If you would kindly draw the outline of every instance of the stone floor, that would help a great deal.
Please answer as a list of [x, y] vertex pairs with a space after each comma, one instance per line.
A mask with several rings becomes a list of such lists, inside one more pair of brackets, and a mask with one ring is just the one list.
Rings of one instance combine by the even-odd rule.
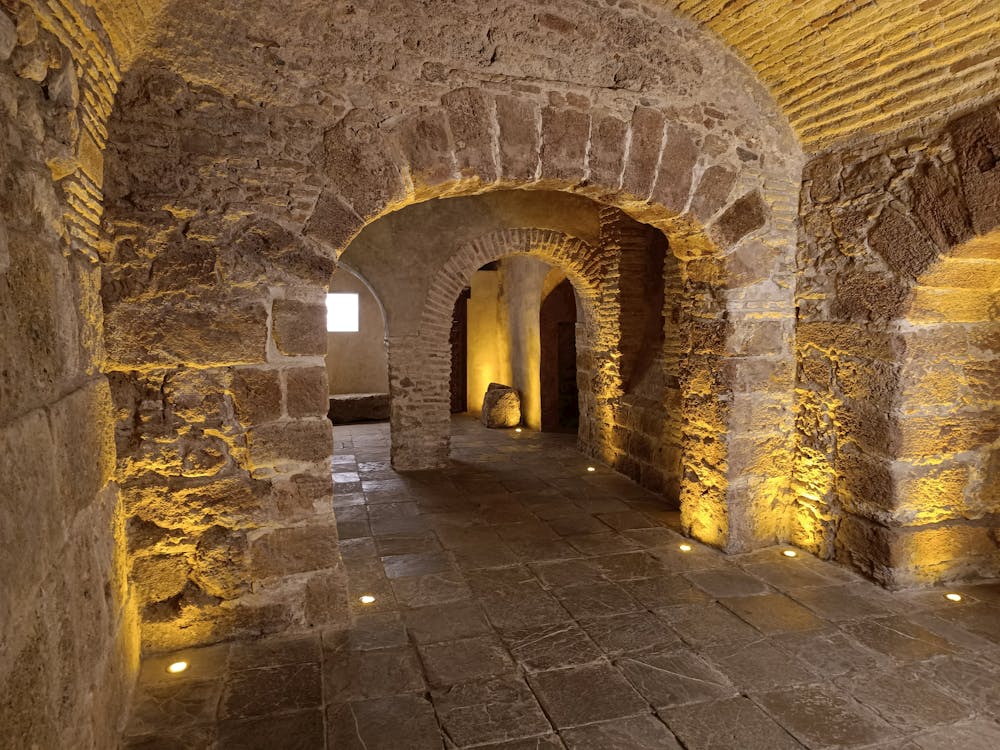
[[[592, 473], [567, 436], [485, 430], [469, 418], [456, 419], [451, 470], [402, 476], [389, 470], [387, 424], [337, 427], [335, 473], [342, 553], [350, 573], [351, 628], [227, 644], [145, 660], [125, 748], [408, 750], [475, 747], [532, 750], [870, 748], [885, 750], [997, 750], [1000, 741], [1000, 583], [959, 588], [965, 600], [953, 604], [938, 590], [892, 594], [805, 554], [789, 559], [777, 548], [730, 558], [695, 543], [682, 552], [676, 516], [640, 487], [600, 467]], [[192, 666], [178, 677], [167, 673], [164, 666], [182, 656]]]

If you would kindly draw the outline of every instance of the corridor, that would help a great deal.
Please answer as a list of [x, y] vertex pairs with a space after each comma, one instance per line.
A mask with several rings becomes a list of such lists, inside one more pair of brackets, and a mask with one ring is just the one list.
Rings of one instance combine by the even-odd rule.
[[[410, 750], [477, 747], [513, 750], [736, 750], [802, 748], [878, 748], [882, 750], [996, 750], [1000, 736], [1000, 584], [957, 587], [963, 601], [949, 601], [943, 588], [891, 594], [840, 567], [782, 547], [730, 558], [678, 534], [679, 518], [647, 491], [579, 455], [572, 436], [485, 429], [465, 415], [454, 420], [451, 469], [400, 476], [389, 468], [387, 423], [335, 428], [335, 505], [352, 611], [350, 628], [242, 641], [146, 659], [123, 746], [127, 748]], [[190, 667], [176, 676], [165, 668], [180, 659]]]

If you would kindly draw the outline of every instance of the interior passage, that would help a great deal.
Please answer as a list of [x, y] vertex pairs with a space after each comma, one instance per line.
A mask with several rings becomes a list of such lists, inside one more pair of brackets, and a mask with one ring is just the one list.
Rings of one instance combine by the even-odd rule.
[[[1000, 584], [950, 587], [962, 600], [950, 601], [941, 588], [891, 593], [841, 567], [784, 546], [729, 557], [678, 534], [679, 516], [657, 496], [580, 455], [568, 434], [488, 430], [466, 415], [453, 417], [453, 458], [449, 469], [401, 474], [390, 469], [388, 424], [337, 426], [333, 470], [339, 546], [349, 577], [350, 627], [241, 640], [145, 659], [124, 746], [128, 748], [411, 750], [476, 747], [515, 750], [603, 750], [842, 747], [987, 750], [1000, 746], [1000, 729], [992, 719], [1000, 710]], [[187, 670], [172, 675], [166, 667], [183, 660]], [[323, 556], [326, 542], [317, 537], [314, 554]]]

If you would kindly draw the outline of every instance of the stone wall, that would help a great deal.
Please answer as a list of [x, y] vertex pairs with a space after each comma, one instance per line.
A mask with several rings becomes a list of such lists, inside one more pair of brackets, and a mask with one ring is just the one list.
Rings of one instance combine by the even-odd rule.
[[359, 330], [355, 332], [327, 332], [327, 370], [330, 394], [388, 393], [388, 369], [385, 339], [385, 324], [380, 302], [365, 283], [344, 267], [339, 267], [332, 276], [329, 288], [330, 293], [352, 293], [358, 295]]
[[0, 747], [113, 748], [137, 668], [137, 621], [128, 588], [123, 516], [118, 489], [114, 483], [113, 415], [108, 380], [101, 373], [102, 342], [98, 253], [100, 246], [102, 146], [118, 75], [116, 48], [97, 20], [78, 2], [25, 3], [5, 0], [0, 9], [0, 602]]
[[[685, 522], [696, 536], [733, 550], [777, 539], [788, 483], [775, 468], [773, 432], [790, 423], [790, 409], [765, 424], [735, 418], [734, 392], [756, 405], [759, 391], [790, 402], [792, 296], [783, 279], [792, 266], [801, 151], [767, 94], [734, 56], [692, 24], [660, 10], [559, 0], [540, 15], [532, 3], [426, 5], [402, 3], [303, 5], [263, 1], [250, 14], [224, 5], [173, 3], [152, 45], [123, 81], [112, 123], [105, 186], [110, 243], [102, 250], [104, 330], [118, 416], [118, 475], [125, 497], [147, 648], [162, 648], [317, 621], [314, 587], [329, 586], [327, 599], [335, 601], [339, 560], [296, 556], [295, 532], [330, 489], [326, 475], [328, 428], [318, 409], [323, 350], [322, 297], [335, 257], [380, 218], [417, 202], [509, 189], [574, 192], [613, 206], [666, 234], [682, 269], [685, 363], [678, 378], [697, 414], [686, 408]], [[447, 357], [427, 357], [420, 345], [424, 318], [419, 304], [403, 330], [388, 322], [396, 466], [427, 469], [447, 457]], [[587, 443], [611, 460], [615, 364], [610, 338], [581, 353], [593, 371], [595, 427]], [[383, 264], [404, 291], [418, 266], [404, 244]], [[360, 257], [344, 256], [387, 299]], [[186, 13], [197, 13], [198, 25], [181, 22]], [[450, 320], [452, 300], [437, 315]], [[317, 522], [333, 528], [332, 514]]]
[[1000, 424], [1000, 254], [996, 231], [1000, 221], [1000, 117], [995, 103], [963, 117], [817, 157], [807, 165], [802, 195], [803, 232], [799, 250], [797, 353], [797, 542], [823, 555], [836, 557], [891, 586], [1000, 574], [1000, 499], [997, 494]]

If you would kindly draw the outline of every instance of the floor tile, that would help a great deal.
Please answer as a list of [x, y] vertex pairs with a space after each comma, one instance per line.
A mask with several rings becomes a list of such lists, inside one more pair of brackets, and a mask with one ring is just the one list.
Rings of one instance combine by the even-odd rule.
[[685, 705], [663, 710], [659, 712], [664, 721], [689, 750], [801, 750], [803, 746], [776, 723], [756, 705], [742, 695], [716, 701]]
[[463, 682], [488, 678], [514, 671], [514, 664], [511, 660], [503, 643], [494, 634], [457, 640], [421, 645], [418, 649], [429, 683], [435, 687], [443, 687]]
[[686, 650], [676, 650], [670, 652], [628, 655], [619, 659], [616, 663], [633, 686], [657, 709], [713, 700], [734, 695], [738, 692], [724, 674], [696, 655]]
[[611, 750], [617, 748], [623, 750], [682, 750], [675, 737], [663, 723], [650, 714], [594, 724], [574, 729], [563, 730], [562, 735], [569, 750]]
[[522, 678], [512, 676], [477, 682], [472, 682], [432, 691], [432, 699], [445, 732], [458, 747], [499, 742], [545, 734], [551, 731], [551, 727], [532, 692]]
[[609, 665], [596, 664], [537, 673], [528, 677], [529, 681], [539, 700], [558, 728], [572, 727], [599, 721], [637, 715], [648, 711], [648, 705], [619, 672]]

